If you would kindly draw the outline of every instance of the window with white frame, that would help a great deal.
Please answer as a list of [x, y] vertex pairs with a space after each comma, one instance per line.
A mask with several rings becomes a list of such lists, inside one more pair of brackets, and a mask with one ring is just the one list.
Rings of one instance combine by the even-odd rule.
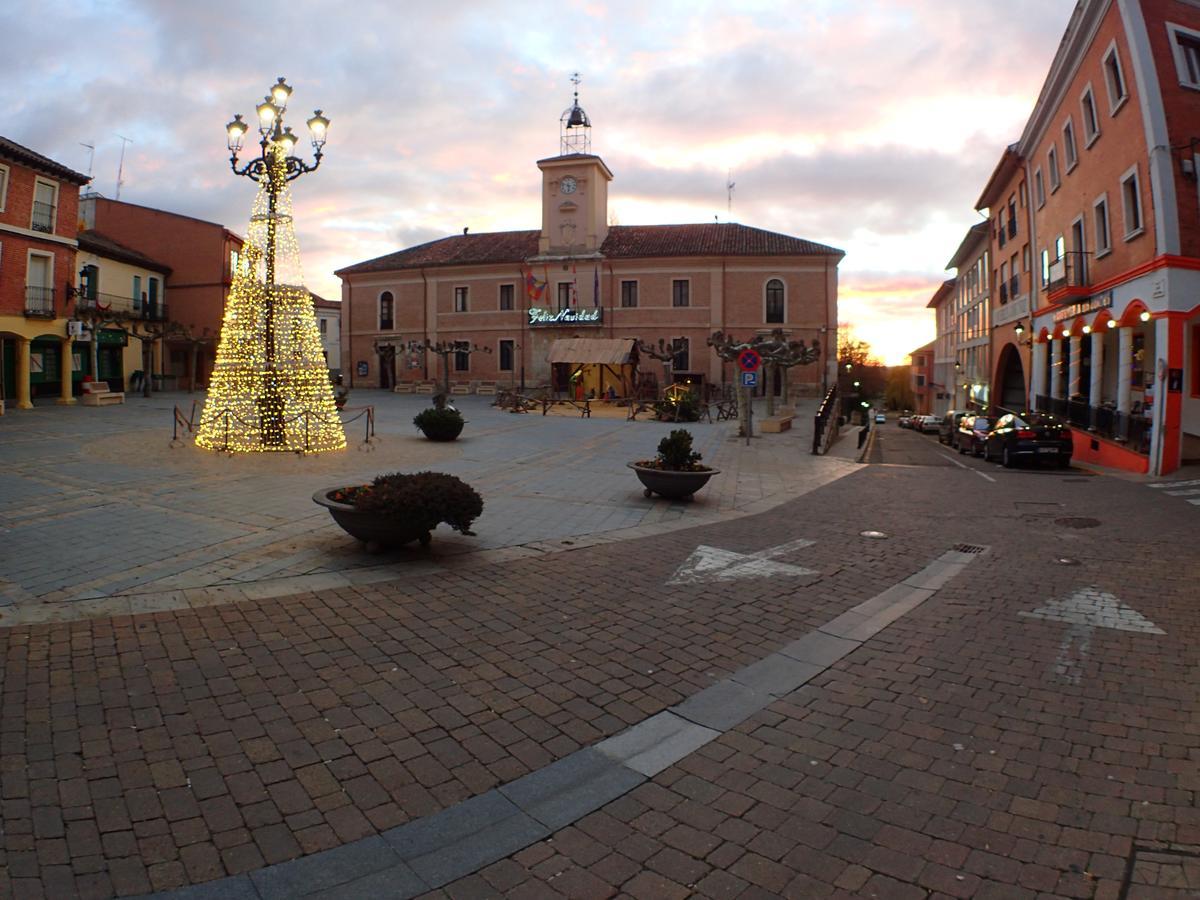
[[1170, 35], [1179, 81], [1182, 86], [1200, 90], [1200, 32], [1169, 23], [1167, 28]]
[[320, 335], [326, 335], [328, 331], [328, 320], [324, 318], [318, 319], [319, 330]]
[[469, 288], [465, 286], [458, 286], [454, 288], [454, 312], [468, 312]]
[[621, 299], [621, 306], [624, 308], [636, 308], [638, 305], [638, 282], [635, 280], [622, 280], [620, 289]]
[[1096, 253], [1097, 259], [1111, 251], [1111, 243], [1107, 193], [1095, 200], [1093, 206], [1094, 230], [1096, 238]]
[[1074, 219], [1071, 225], [1073, 260], [1069, 265], [1074, 270], [1075, 284], [1084, 285], [1088, 284], [1086, 234], [1084, 218], [1082, 214]]
[[31, 230], [47, 233], [53, 233], [55, 228], [58, 192], [58, 184], [38, 177], [35, 181], [34, 196], [31, 213]]
[[678, 279], [672, 281], [672, 305], [675, 307], [686, 307], [690, 305], [690, 281], [683, 279]]
[[499, 308], [502, 312], [514, 309], [515, 284], [501, 284], [499, 287]]
[[1056, 145], [1052, 145], [1048, 151], [1047, 158], [1050, 188], [1051, 193], [1055, 192], [1059, 187], [1061, 183]]
[[1045, 203], [1045, 196], [1044, 183], [1042, 171], [1039, 166], [1034, 173], [1034, 188], [1036, 205], [1040, 209]]
[[1089, 83], [1082, 93], [1080, 99], [1081, 114], [1085, 140], [1085, 147], [1090, 147], [1098, 137], [1100, 133], [1099, 121], [1097, 113], [1091, 84]]
[[9, 176], [9, 167], [0, 163], [0, 212], [4, 211], [6, 207], [6, 199]]
[[1063, 128], [1065, 167], [1068, 173], [1078, 164], [1078, 157], [1072, 119], [1069, 116]]
[[1129, 240], [1142, 233], [1144, 229], [1140, 197], [1140, 187], [1137, 167], [1133, 166], [1121, 179], [1123, 212], [1125, 232], [1125, 240]]
[[1041, 264], [1041, 283], [1044, 288], [1049, 282], [1050, 261], [1048, 249], [1042, 249], [1040, 254]]
[[1115, 113], [1128, 97], [1128, 93], [1115, 39], [1110, 45], [1103, 59], [1103, 65], [1111, 115]]

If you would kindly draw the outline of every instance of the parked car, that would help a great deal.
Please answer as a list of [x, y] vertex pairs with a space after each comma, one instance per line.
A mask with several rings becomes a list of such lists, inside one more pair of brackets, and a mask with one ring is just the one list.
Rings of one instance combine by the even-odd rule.
[[897, 422], [898, 427], [903, 428], [907, 428], [911, 427], [911, 415], [902, 415], [898, 417]]
[[937, 433], [939, 429], [941, 418], [933, 415], [924, 415], [918, 417], [918, 424], [914, 427], [922, 433]]
[[949, 445], [953, 447], [956, 437], [957, 430], [960, 422], [968, 413], [961, 410], [949, 410], [942, 418], [939, 424], [938, 432], [939, 442]]
[[970, 453], [977, 457], [982, 456], [988, 433], [996, 420], [990, 417], [981, 415], [969, 415], [963, 417], [959, 424], [955, 440], [955, 444], [960, 454]]
[[1021, 416], [1012, 413], [1001, 417], [987, 434], [984, 449], [985, 459], [998, 460], [1006, 467], [1011, 468], [1019, 461], [1030, 460], [1037, 462], [1049, 460], [1064, 468], [1069, 466], [1073, 448], [1070, 429], [1058, 419], [1044, 414], [1034, 413]]
[[887, 420], [886, 414], [882, 413], [876, 413], [874, 420], [876, 424], [885, 424]]

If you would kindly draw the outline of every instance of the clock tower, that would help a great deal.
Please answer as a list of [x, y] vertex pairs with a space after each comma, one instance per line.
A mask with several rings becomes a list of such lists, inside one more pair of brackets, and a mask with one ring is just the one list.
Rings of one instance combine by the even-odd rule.
[[576, 86], [573, 104], [562, 115], [560, 121], [560, 156], [539, 160], [537, 164], [543, 175], [542, 199], [543, 206], [538, 258], [544, 260], [595, 258], [600, 256], [600, 248], [607, 235], [607, 186], [614, 176], [603, 161], [590, 152], [590, 121], [578, 102], [578, 74], [571, 77]]

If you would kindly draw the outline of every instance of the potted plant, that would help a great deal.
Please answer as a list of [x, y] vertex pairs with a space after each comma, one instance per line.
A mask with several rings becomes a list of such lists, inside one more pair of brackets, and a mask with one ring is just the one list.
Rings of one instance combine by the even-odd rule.
[[445, 395], [439, 394], [434, 399], [434, 407], [423, 410], [415, 416], [413, 422], [420, 429], [427, 439], [435, 441], [454, 441], [462, 431], [465, 423], [461, 413], [446, 404]]
[[430, 544], [432, 531], [442, 522], [466, 535], [472, 535], [471, 524], [482, 513], [483, 501], [479, 494], [459, 478], [445, 473], [420, 472], [413, 474], [391, 473], [376, 477], [373, 483], [320, 489], [313, 496], [314, 502], [328, 509], [336, 523], [352, 536], [364, 542], [369, 550], [401, 545], [417, 540], [424, 546]]
[[660, 441], [656, 459], [633, 462], [626, 464], [635, 471], [644, 488], [645, 497], [649, 497], [656, 493], [667, 499], [676, 500], [689, 499], [708, 482], [711, 477], [719, 473], [718, 469], [700, 464], [701, 454], [692, 450], [693, 436], [685, 429], [676, 429]]

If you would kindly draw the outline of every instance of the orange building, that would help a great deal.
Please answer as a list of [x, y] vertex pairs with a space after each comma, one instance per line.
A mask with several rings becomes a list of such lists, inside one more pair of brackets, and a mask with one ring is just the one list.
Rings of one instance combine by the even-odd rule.
[[[843, 251], [799, 238], [732, 223], [610, 227], [607, 197], [613, 174], [600, 157], [590, 153], [590, 122], [577, 103], [563, 114], [560, 155], [537, 161], [542, 177], [541, 230], [455, 235], [338, 270], [343, 283], [342, 366], [351, 385], [390, 388], [400, 382], [441, 378], [440, 359], [449, 359], [451, 381], [553, 386], [558, 392], [623, 395], [634, 389], [635, 338], [673, 350], [671, 378], [718, 385], [737, 381], [735, 367], [718, 359], [705, 342], [715, 330], [746, 338], [778, 328], [803, 341], [822, 344], [821, 364], [793, 369], [788, 379], [795, 393], [816, 395], [836, 381], [837, 270]], [[414, 348], [427, 342], [460, 341], [490, 349], [490, 353], [458, 353], [445, 358]], [[643, 363], [637, 377], [658, 376], [661, 365]]]
[[936, 340], [909, 353], [911, 385], [914, 397], [915, 412], [920, 415], [935, 415], [935, 397], [939, 390], [934, 381]]
[[30, 408], [34, 396], [52, 396], [64, 403], [72, 403], [75, 347], [66, 322], [74, 295], [79, 189], [89, 178], [6, 138], [0, 138], [0, 413], [7, 401], [17, 408]]

